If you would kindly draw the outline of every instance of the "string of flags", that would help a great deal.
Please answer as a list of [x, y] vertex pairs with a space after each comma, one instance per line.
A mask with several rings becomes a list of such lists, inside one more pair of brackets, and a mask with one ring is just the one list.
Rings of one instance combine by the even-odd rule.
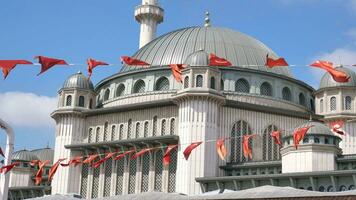
[[[75, 167], [81, 164], [88, 164], [94, 168], [98, 168], [102, 164], [109, 159], [119, 160], [129, 155], [131, 160], [134, 160], [149, 152], [159, 149], [165, 149], [163, 156], [163, 165], [167, 167], [170, 163], [170, 155], [173, 149], [178, 148], [178, 144], [171, 144], [167, 146], [149, 147], [138, 150], [134, 148], [127, 150], [122, 149], [102, 154], [93, 154], [86, 156], [77, 156], [69, 159], [68, 163], [64, 163], [67, 158], [58, 159], [50, 168], [48, 178], [48, 182], [51, 182], [59, 167]], [[250, 141], [254, 138], [260, 136], [256, 134], [249, 134], [236, 137], [221, 138], [205, 141], [205, 143], [216, 142], [216, 153], [221, 160], [226, 160], [227, 154], [227, 150], [224, 141], [238, 138], [242, 138], [242, 148], [244, 157], [252, 159], [252, 150], [250, 146]], [[38, 185], [42, 182], [42, 178], [45, 166], [49, 164], [49, 160], [34, 160], [30, 162], [30, 166], [38, 166], [35, 176], [35, 184]], [[298, 149], [299, 144], [304, 138], [308, 131], [313, 125], [302, 127], [294, 130], [293, 134], [294, 148]], [[200, 141], [190, 143], [184, 150], [183, 153], [185, 160], [188, 160], [193, 150], [199, 147], [204, 142]], [[334, 133], [343, 135], [346, 133], [341, 129], [345, 122], [341, 121], [330, 122], [329, 126]], [[275, 144], [281, 146], [282, 130], [278, 130], [269, 132]], [[0, 167], [0, 173], [7, 173], [20, 164], [19, 162], [13, 162], [12, 164]], [[185, 143], [180, 145], [186, 145]], [[103, 158], [99, 157], [103, 156]]]
[[[18, 65], [40, 65], [41, 69], [37, 76], [45, 72], [51, 68], [58, 65], [76, 65], [74, 64], [68, 64], [65, 60], [56, 58], [52, 58], [43, 56], [36, 56], [35, 59], [38, 59], [38, 64], [35, 64], [29, 61], [25, 60], [0, 60], [0, 68], [2, 69], [4, 80], [8, 76], [11, 71]], [[348, 82], [351, 77], [344, 72], [334, 68], [333, 63], [326, 61], [317, 60], [313, 63], [305, 66], [310, 66], [322, 69], [329, 73], [333, 78], [337, 82]], [[272, 58], [267, 54], [266, 59], [265, 66], [271, 69], [275, 67], [297, 66], [299, 65], [289, 65], [285, 59], [281, 57], [276, 59]], [[210, 53], [209, 56], [209, 66], [214, 66], [227, 67], [232, 66], [231, 62], [224, 58], [219, 57], [214, 54]], [[121, 56], [121, 62], [126, 64], [128, 66], [140, 66], [144, 68], [148, 68], [150, 64], [146, 62], [132, 57], [126, 56]], [[113, 65], [102, 61], [96, 60], [92, 58], [87, 58], [87, 69], [89, 79], [92, 75], [93, 69], [99, 66], [108, 66]], [[182, 82], [181, 75], [181, 71], [188, 65], [180, 64], [168, 64], [176, 81], [178, 82]], [[356, 66], [355, 64], [350, 66]]]

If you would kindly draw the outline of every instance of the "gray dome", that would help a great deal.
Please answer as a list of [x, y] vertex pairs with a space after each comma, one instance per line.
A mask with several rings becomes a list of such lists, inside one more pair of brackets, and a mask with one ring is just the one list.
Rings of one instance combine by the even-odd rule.
[[[166, 66], [170, 64], [183, 64], [189, 55], [201, 49], [202, 49], [206, 52], [211, 53], [228, 60], [232, 63], [233, 67], [251, 69], [270, 72], [292, 77], [292, 74], [287, 67], [277, 67], [270, 69], [265, 66], [266, 56], [268, 54], [272, 57], [278, 57], [273, 51], [261, 42], [254, 38], [245, 34], [225, 28], [209, 27], [191, 27], [177, 30], [161, 36], [152, 41], [137, 51], [133, 56], [133, 57], [151, 64], [152, 67]], [[124, 64], [120, 72], [124, 72], [136, 70], [145, 70], [140, 66], [127, 66]]]
[[202, 50], [199, 50], [193, 53], [188, 56], [184, 63], [185, 64], [192, 66], [208, 66], [209, 64], [209, 54], [206, 52]]
[[356, 73], [350, 69], [349, 68], [341, 67], [337, 67], [336, 69], [343, 72], [347, 73], [350, 77], [349, 81], [344, 83], [340, 83], [335, 81], [330, 74], [326, 72], [321, 79], [319, 89], [331, 87], [345, 86], [348, 87], [355, 87], [356, 85]]
[[334, 136], [334, 134], [330, 129], [329, 127], [324, 124], [320, 122], [310, 121], [307, 122], [302, 124], [301, 124], [296, 127], [294, 131], [300, 128], [308, 126], [313, 125], [307, 132], [307, 135], [313, 134], [324, 135], [330, 135]]
[[35, 154], [40, 160], [50, 160], [50, 164], [53, 164], [54, 152], [54, 150], [49, 148], [45, 148], [41, 149], [38, 149], [30, 151]]
[[88, 77], [87, 77], [80, 72], [77, 73], [72, 75], [64, 82], [62, 89], [63, 88], [71, 88], [88, 89], [92, 90], [94, 89], [93, 84]]
[[27, 162], [34, 160], [39, 160], [39, 158], [33, 153], [29, 151], [25, 150], [19, 150], [21, 151], [14, 152], [14, 154], [12, 156], [12, 160], [15, 161], [29, 161]]

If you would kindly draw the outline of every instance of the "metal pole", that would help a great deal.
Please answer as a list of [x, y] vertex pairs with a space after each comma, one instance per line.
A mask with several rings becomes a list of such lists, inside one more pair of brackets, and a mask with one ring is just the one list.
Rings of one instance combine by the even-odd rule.
[[[0, 128], [5, 130], [5, 131], [7, 135], [7, 139], [5, 153], [4, 165], [8, 165], [11, 164], [12, 154], [13, 153], [14, 137], [13, 129], [4, 121], [1, 118], [0, 120]], [[9, 179], [10, 173], [4, 174], [5, 173], [1, 173], [0, 176], [0, 200], [6, 200], [8, 197]]]

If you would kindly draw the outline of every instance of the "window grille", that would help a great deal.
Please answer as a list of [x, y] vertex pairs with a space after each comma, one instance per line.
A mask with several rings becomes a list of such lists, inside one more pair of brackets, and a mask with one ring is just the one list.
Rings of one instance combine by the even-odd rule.
[[161, 135], [165, 135], [166, 129], [166, 120], [164, 119], [162, 120], [161, 129]]
[[108, 89], [106, 89], [104, 96], [104, 101], [107, 101], [109, 98], [110, 94], [110, 90]]
[[250, 89], [250, 85], [249, 85], [248, 81], [242, 78], [238, 80], [235, 83], [235, 90], [236, 92], [245, 93], [249, 93]]
[[[94, 168], [93, 171], [93, 180], [92, 191], [91, 198], [98, 198], [99, 186], [99, 181], [100, 171], [100, 167], [96, 168]], [[97, 158], [95, 162], [99, 160]]]
[[115, 141], [117, 137], [116, 134], [116, 126], [114, 125], [112, 127], [111, 134], [111, 138], [112, 142], [114, 139]]
[[154, 116], [153, 121], [152, 136], [156, 136], [157, 134], [157, 116]]
[[107, 121], [104, 125], [104, 139], [102, 140], [107, 141], [108, 139], [108, 123]]
[[127, 138], [127, 139], [131, 139], [132, 137], [131, 133], [132, 135], [132, 121], [130, 118], [128, 122]]
[[147, 153], [142, 156], [142, 175], [141, 188], [141, 192], [147, 192], [149, 188], [149, 179], [150, 163], [150, 155], [151, 154]]
[[[242, 142], [242, 136], [247, 134], [251, 134], [251, 129], [247, 122], [240, 120], [233, 125], [231, 132], [231, 162], [245, 162], [246, 160], [244, 156], [243, 157]], [[252, 144], [251, 139], [249, 144], [252, 149]]]
[[122, 123], [119, 128], [119, 140], [123, 139], [124, 130], [124, 126]]
[[147, 120], [144, 124], [144, 137], [148, 137], [148, 135], [149, 123]]
[[320, 113], [324, 112], [323, 109], [324, 105], [323, 104], [323, 99], [320, 99]]
[[187, 75], [184, 79], [184, 88], [188, 88], [189, 86], [189, 78]]
[[344, 102], [345, 106], [344, 104], [344, 109], [347, 110], [351, 110], [352, 100], [350, 96], [346, 96]]
[[96, 132], [96, 140], [94, 141], [99, 142], [100, 138], [100, 127], [97, 127]]
[[136, 131], [135, 129], [136, 133], [135, 131], [135, 137], [138, 138], [140, 137], [140, 124], [138, 121], [136, 124]]
[[88, 164], [83, 164], [82, 167], [81, 183], [81, 187], [80, 192], [81, 196], [85, 198], [87, 197], [87, 193], [88, 179], [89, 169]]
[[80, 96], [79, 99], [78, 107], [79, 106], [80, 107], [84, 107], [85, 105], [85, 100], [84, 96]]
[[213, 77], [211, 77], [210, 82], [210, 87], [211, 89], [215, 89], [215, 78]]
[[170, 122], [170, 135], [174, 135], [175, 131], [175, 120], [173, 117]]
[[156, 152], [155, 167], [155, 179], [154, 190], [157, 191], [162, 191], [162, 182], [163, 164], [163, 154], [161, 150], [159, 150]]
[[125, 159], [123, 158], [121, 159], [120, 159], [116, 161], [117, 168], [117, 172], [116, 189], [116, 195], [124, 194], [123, 193], [123, 183], [124, 169]]
[[91, 128], [90, 127], [88, 137], [88, 141], [89, 143], [93, 142], [93, 129]]
[[68, 95], [66, 99], [66, 106], [71, 106], [72, 104], [72, 96], [70, 95]]
[[341, 185], [339, 191], [347, 191], [347, 187], [345, 185]]
[[331, 97], [330, 100], [330, 109], [331, 111], [335, 111], [336, 109], [336, 97]]
[[169, 166], [169, 170], [168, 187], [168, 192], [171, 193], [175, 192], [176, 175], [177, 165], [177, 148], [176, 148], [171, 151], [171, 158]]
[[110, 192], [111, 186], [110, 188], [111, 182], [112, 166], [112, 158], [108, 159], [105, 163], [105, 171], [104, 186], [103, 185], [104, 189], [104, 197], [110, 196]]
[[291, 101], [292, 99], [292, 97], [290, 89], [288, 87], [284, 87], [282, 91], [282, 97], [284, 100]]
[[166, 77], [162, 77], [157, 80], [155, 90], [158, 91], [165, 91], [169, 90], [169, 81]]
[[197, 77], [196, 75], [196, 87], [202, 87], [203, 85], [203, 76], [202, 75], [198, 75]]
[[276, 160], [280, 158], [279, 147], [279, 145], [275, 144], [271, 135], [271, 134], [273, 131], [277, 131], [279, 129], [274, 125], [270, 125], [264, 130], [262, 142], [263, 144], [263, 160]]
[[145, 82], [143, 80], [140, 80], [136, 81], [136, 82], [134, 86], [134, 90], [133, 93], [141, 93], [145, 92]]
[[119, 97], [124, 95], [125, 89], [125, 85], [123, 84], [121, 84], [117, 87], [116, 92], [116, 97]]
[[129, 188], [128, 193], [131, 194], [135, 193], [135, 189], [136, 185], [135, 187], [136, 177], [136, 167], [137, 159], [133, 159], [135, 160], [130, 160], [129, 173], [129, 186], [128, 184]]
[[267, 96], [271, 96], [273, 95], [272, 92], [272, 88], [271, 84], [267, 83], [269, 82], [266, 82], [262, 83], [262, 84], [260, 88], [260, 91], [261, 95]]

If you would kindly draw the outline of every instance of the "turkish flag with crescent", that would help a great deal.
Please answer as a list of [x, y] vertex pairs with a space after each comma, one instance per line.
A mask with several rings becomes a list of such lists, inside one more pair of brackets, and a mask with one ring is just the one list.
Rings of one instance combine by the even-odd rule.
[[209, 66], [232, 66], [231, 62], [223, 58], [216, 56], [216, 55], [211, 53], [209, 56], [209, 62], [210, 60]]

